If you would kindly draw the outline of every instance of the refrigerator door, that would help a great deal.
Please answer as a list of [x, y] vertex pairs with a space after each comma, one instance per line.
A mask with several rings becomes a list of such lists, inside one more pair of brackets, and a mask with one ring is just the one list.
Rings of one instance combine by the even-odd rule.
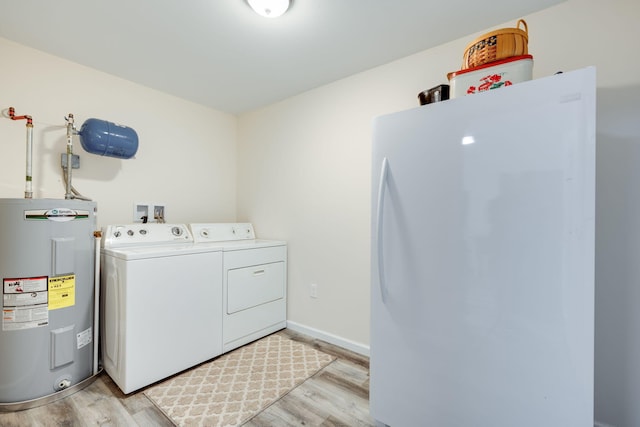
[[485, 427], [593, 426], [595, 124], [595, 69], [587, 68], [481, 94], [473, 95], [376, 118], [374, 122], [372, 213], [372, 306], [370, 406], [373, 419], [391, 426]]

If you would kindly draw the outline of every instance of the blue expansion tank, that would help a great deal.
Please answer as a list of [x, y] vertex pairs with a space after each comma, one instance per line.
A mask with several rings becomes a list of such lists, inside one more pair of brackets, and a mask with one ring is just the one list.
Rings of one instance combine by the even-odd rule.
[[129, 127], [98, 119], [94, 118], [90, 118], [84, 122], [79, 132], [79, 136], [81, 144], [84, 150], [90, 153], [100, 155], [125, 159], [130, 159], [136, 154], [138, 147], [138, 136], [134, 129]]

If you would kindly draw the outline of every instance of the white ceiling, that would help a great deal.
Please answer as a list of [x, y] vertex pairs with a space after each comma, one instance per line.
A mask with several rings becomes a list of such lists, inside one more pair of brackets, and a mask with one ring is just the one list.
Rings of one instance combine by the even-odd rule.
[[243, 0], [0, 0], [0, 37], [94, 68], [161, 91], [230, 113], [240, 113], [258, 108], [339, 79], [508, 21], [561, 2], [560, 0], [294, 0], [288, 13], [278, 19], [267, 19], [255, 14]]

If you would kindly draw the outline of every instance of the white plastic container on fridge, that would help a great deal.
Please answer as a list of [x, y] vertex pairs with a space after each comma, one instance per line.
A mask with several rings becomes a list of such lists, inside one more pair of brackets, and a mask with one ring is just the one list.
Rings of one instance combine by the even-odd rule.
[[448, 74], [448, 78], [450, 83], [450, 97], [454, 98], [462, 96], [486, 91], [508, 86], [532, 79], [533, 59], [532, 55], [521, 55], [481, 65], [477, 67], [457, 71]]

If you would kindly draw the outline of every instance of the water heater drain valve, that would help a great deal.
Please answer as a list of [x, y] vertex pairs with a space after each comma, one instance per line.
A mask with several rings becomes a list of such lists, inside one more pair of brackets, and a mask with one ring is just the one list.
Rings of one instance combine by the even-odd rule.
[[54, 390], [56, 391], [60, 391], [65, 389], [71, 386], [71, 377], [69, 376], [64, 376], [57, 379], [54, 384]]

